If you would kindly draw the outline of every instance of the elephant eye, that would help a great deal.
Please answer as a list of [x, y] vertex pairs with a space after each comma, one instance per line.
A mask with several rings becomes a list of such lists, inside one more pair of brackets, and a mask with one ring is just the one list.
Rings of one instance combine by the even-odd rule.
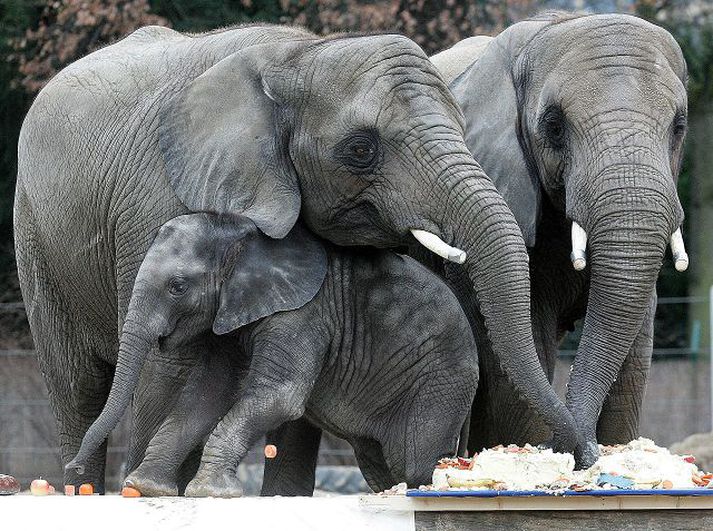
[[684, 136], [687, 130], [687, 119], [685, 114], [679, 113], [674, 119], [672, 128], [673, 130], [673, 134], [675, 139], [679, 139]]
[[551, 106], [545, 111], [540, 120], [540, 126], [545, 138], [552, 148], [559, 150], [563, 148], [565, 144], [565, 135], [566, 133], [564, 116], [560, 108], [555, 106]]
[[339, 160], [351, 173], [359, 175], [373, 172], [378, 164], [380, 156], [380, 146], [378, 132], [371, 130], [366, 130], [354, 133], [340, 142], [336, 147], [336, 156]]
[[168, 286], [169, 292], [174, 296], [181, 296], [187, 291], [188, 287], [188, 281], [183, 277], [174, 277], [169, 280]]

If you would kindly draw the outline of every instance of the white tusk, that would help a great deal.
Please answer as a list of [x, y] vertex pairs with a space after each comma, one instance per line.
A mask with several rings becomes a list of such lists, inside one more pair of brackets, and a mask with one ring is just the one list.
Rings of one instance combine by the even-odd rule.
[[572, 251], [570, 257], [575, 270], [580, 271], [586, 267], [586, 255], [587, 235], [585, 231], [578, 223], [573, 221], [572, 224], [571, 229]]
[[418, 229], [411, 229], [411, 232], [416, 239], [429, 250], [443, 258], [458, 264], [464, 264], [466, 257], [466, 253], [459, 249], [446, 244], [441, 238], [430, 232]]
[[681, 230], [679, 227], [672, 235], [670, 239], [670, 245], [675, 265], [676, 270], [680, 272], [686, 271], [689, 265], [689, 259], [687, 254], [682, 236]]

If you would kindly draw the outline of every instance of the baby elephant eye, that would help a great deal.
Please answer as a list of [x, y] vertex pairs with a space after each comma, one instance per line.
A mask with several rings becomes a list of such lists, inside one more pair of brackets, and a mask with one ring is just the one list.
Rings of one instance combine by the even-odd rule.
[[378, 133], [369, 129], [352, 134], [340, 142], [336, 148], [336, 156], [340, 161], [351, 173], [359, 175], [369, 173], [374, 171], [379, 161], [379, 155], [380, 149]]
[[169, 281], [168, 288], [170, 293], [175, 296], [179, 296], [184, 294], [188, 288], [188, 282], [186, 278], [180, 277], [174, 277]]

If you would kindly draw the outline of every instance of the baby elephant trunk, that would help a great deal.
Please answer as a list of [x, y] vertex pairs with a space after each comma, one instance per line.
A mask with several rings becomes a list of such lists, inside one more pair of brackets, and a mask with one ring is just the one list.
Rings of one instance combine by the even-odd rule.
[[159, 337], [147, 329], [140, 321], [127, 319], [123, 327], [117, 365], [110, 393], [102, 412], [89, 428], [83, 439], [80, 449], [72, 461], [64, 467], [68, 470], [74, 470], [79, 474], [83, 474], [85, 463], [94, 454], [118, 423], [128, 406], [134, 391], [137, 386], [142, 368], [149, 352], [156, 343], [152, 338]]

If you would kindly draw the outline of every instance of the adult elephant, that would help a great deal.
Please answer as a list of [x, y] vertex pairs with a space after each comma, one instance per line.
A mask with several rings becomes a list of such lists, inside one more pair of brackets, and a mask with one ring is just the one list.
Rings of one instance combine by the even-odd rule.
[[[466, 142], [513, 211], [529, 249], [534, 331], [538, 353], [552, 380], [558, 344], [575, 320], [585, 317], [583, 333], [570, 377], [566, 401], [586, 442], [577, 454], [578, 465], [591, 465], [597, 454], [596, 442], [627, 442], [638, 435], [639, 416], [652, 350], [652, 329], [656, 296], [655, 285], [667, 243], [671, 241], [678, 270], [688, 266], [680, 231], [683, 215], [676, 189], [687, 117], [686, 67], [680, 48], [668, 31], [634, 17], [622, 15], [565, 16], [558, 15], [517, 23], [489, 42], [481, 38], [465, 40], [431, 59], [442, 71], [466, 117]], [[510, 441], [535, 441], [547, 437], [539, 420], [526, 413], [527, 405], [513, 398], [481, 331], [480, 354], [485, 366], [473, 418], [479, 429], [470, 431], [474, 446]]]
[[[117, 336], [122, 327], [128, 343], [141, 341], [143, 322], [124, 322], [133, 281], [143, 257], [158, 228], [169, 219], [190, 210], [247, 216], [268, 237], [283, 238], [300, 215], [315, 233], [337, 244], [388, 247], [422, 241], [430, 250], [464, 261], [492, 339], [493, 351], [523, 397], [554, 431], [561, 449], [572, 449], [575, 443], [574, 421], [549, 384], [539, 365], [532, 335], [526, 248], [514, 217], [464, 143], [462, 114], [435, 68], [417, 45], [400, 35], [320, 38], [299, 29], [268, 26], [249, 26], [199, 35], [185, 35], [160, 27], [148, 27], [65, 68], [38, 95], [24, 122], [19, 141], [19, 166], [15, 208], [16, 247], [20, 279], [29, 319], [57, 423], [64, 464], [77, 453], [82, 437], [103, 407], [111, 385], [117, 358]], [[186, 374], [173, 353], [169, 363], [154, 355], [154, 373], [176, 384], [168, 388], [151, 384], [152, 370], [145, 370], [134, 401], [134, 432], [129, 455], [129, 469], [135, 467]], [[91, 481], [101, 491], [106, 445], [87, 460], [84, 477], [67, 470], [65, 484]]]

